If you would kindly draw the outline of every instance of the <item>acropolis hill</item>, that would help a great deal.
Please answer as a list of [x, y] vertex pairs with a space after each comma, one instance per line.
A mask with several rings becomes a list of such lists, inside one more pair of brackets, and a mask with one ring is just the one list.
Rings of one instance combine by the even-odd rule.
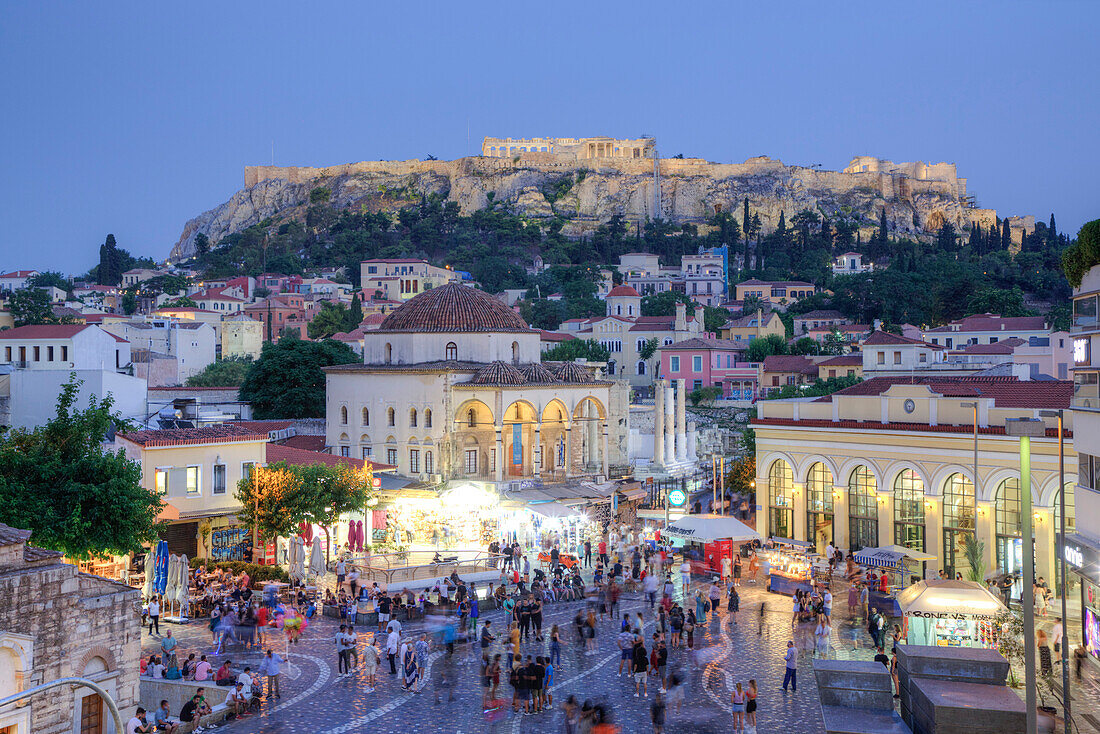
[[[373, 211], [395, 211], [433, 193], [458, 203], [465, 214], [485, 207], [492, 200], [534, 220], [559, 216], [566, 220], [564, 234], [580, 237], [617, 214], [633, 224], [660, 217], [676, 222], [702, 225], [717, 212], [731, 212], [738, 220], [744, 198], [760, 216], [764, 234], [775, 229], [782, 211], [789, 218], [802, 209], [816, 209], [832, 217], [843, 216], [858, 222], [865, 238], [871, 234], [884, 208], [891, 231], [921, 239], [932, 237], [946, 221], [961, 232], [975, 221], [988, 228], [998, 216], [994, 209], [976, 208], [953, 163], [898, 163], [866, 156], [855, 157], [842, 172], [786, 164], [761, 155], [739, 163], [717, 163], [697, 158], [657, 158], [654, 138], [630, 140], [599, 138], [485, 138], [481, 155], [452, 160], [367, 161], [320, 168], [255, 166], [245, 167], [245, 186], [225, 203], [188, 221], [169, 258], [176, 261], [194, 254], [194, 236], [204, 232], [212, 242], [274, 216], [282, 218], [304, 216], [312, 190], [323, 186], [331, 192], [328, 206]], [[1014, 235], [1033, 228], [1033, 217], [1010, 217]]]

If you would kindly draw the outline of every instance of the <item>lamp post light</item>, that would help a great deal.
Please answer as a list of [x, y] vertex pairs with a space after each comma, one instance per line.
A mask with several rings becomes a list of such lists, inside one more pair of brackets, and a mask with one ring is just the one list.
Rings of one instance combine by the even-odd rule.
[[1035, 659], [1036, 653], [1034, 619], [1034, 545], [1031, 488], [1031, 467], [1030, 438], [1045, 436], [1045, 425], [1041, 420], [1032, 418], [1006, 419], [1006, 435], [1019, 437], [1021, 514], [1023, 553], [1023, 586], [1022, 601], [1024, 618], [1026, 732], [1032, 734], [1037, 731], [1037, 696]]
[[[1065, 499], [1064, 462], [1064, 409], [1042, 410], [1038, 413], [1042, 417], [1052, 417], [1057, 418], [1059, 449], [1059, 521], [1057, 550], [1058, 556], [1057, 561], [1060, 573], [1059, 594], [1061, 598], [1061, 617], [1064, 631], [1067, 625], [1066, 552], [1065, 523], [1066, 514]], [[1069, 650], [1064, 633], [1061, 645], [1062, 684], [1063, 692], [1063, 715], [1066, 733], [1071, 732], [1071, 704], [1069, 666]]]

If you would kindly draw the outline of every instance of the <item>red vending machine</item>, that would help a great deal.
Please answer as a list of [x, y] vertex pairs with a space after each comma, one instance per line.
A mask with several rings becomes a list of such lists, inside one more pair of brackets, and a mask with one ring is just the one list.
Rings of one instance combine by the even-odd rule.
[[721, 539], [705, 543], [704, 549], [704, 556], [707, 569], [717, 574], [721, 573], [723, 558], [730, 558], [732, 563], [733, 544], [731, 539]]

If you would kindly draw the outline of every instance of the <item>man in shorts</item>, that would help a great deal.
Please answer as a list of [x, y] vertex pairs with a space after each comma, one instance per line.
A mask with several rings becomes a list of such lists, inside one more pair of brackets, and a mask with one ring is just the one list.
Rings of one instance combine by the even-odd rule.
[[377, 631], [381, 632], [386, 630], [386, 626], [390, 619], [391, 600], [387, 595], [381, 594], [378, 598], [377, 602], [378, 618], [379, 627]]
[[363, 660], [362, 664], [364, 672], [367, 678], [367, 687], [366, 692], [374, 692], [376, 684], [376, 674], [378, 665], [380, 661], [380, 651], [376, 646], [373, 640], [369, 640], [363, 650]]
[[629, 629], [625, 620], [616, 641], [620, 651], [620, 661], [618, 671], [621, 676], [625, 667], [629, 673], [631, 669], [632, 651], [635, 638], [633, 633]]
[[648, 653], [644, 645], [642, 637], [638, 635], [635, 639], [632, 651], [632, 669], [634, 674], [635, 686], [636, 690], [635, 697], [647, 697], [647, 677], [649, 665]]

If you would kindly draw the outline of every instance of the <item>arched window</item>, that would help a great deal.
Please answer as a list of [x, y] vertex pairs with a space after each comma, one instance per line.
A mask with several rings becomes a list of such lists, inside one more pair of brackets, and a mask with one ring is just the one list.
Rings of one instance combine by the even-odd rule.
[[453, 342], [448, 342], [445, 347], [445, 359], [448, 360], [453, 361], [458, 359], [458, 350], [457, 345]]
[[894, 484], [894, 543], [898, 545], [922, 552], [926, 552], [925, 525], [925, 489], [922, 479], [911, 469], [905, 469], [896, 476]]
[[968, 565], [965, 559], [965, 545], [967, 537], [975, 533], [976, 501], [974, 483], [962, 473], [954, 473], [946, 481], [943, 489], [944, 565], [949, 576], [953, 577], [957, 571], [965, 576]]
[[392, 343], [386, 343], [384, 349], [384, 360], [387, 365], [392, 362]]
[[340, 410], [341, 420], [341, 424], [347, 425], [348, 421], [348, 411], [346, 406], [341, 406]]
[[424, 428], [432, 428], [432, 412], [430, 408], [424, 409]]
[[469, 428], [476, 428], [477, 424], [477, 420], [476, 411], [474, 408], [469, 408], [467, 415], [467, 423]]
[[369, 412], [368, 408], [364, 407], [361, 412], [361, 425], [365, 426], [369, 426]]
[[849, 480], [849, 549], [853, 553], [866, 547], [878, 547], [878, 523], [876, 498], [877, 484], [876, 480], [867, 467], [860, 465], [852, 473]]
[[1010, 478], [1001, 482], [996, 491], [995, 512], [996, 557], [999, 572], [1006, 574], [1020, 572], [1022, 568], [1022, 544], [1021, 491], [1019, 478]]
[[395, 412], [392, 407], [387, 409], [387, 420], [388, 426], [395, 426]]
[[814, 543], [818, 553], [824, 553], [826, 547], [833, 539], [833, 479], [830, 471], [822, 462], [818, 462], [810, 467], [806, 483], [807, 511], [807, 540]]
[[646, 373], [646, 364], [644, 360], [639, 360], [637, 364], [637, 375], [644, 376]]
[[514, 364], [518, 364], [520, 355], [519, 350], [519, 345], [517, 341], [513, 341], [511, 346], [512, 350], [512, 360]]
[[793, 474], [789, 465], [784, 460], [776, 460], [772, 465], [769, 471], [769, 534], [774, 537], [793, 538]]
[[409, 427], [417, 427], [418, 423], [417, 412], [415, 408], [411, 408], [409, 415]]

